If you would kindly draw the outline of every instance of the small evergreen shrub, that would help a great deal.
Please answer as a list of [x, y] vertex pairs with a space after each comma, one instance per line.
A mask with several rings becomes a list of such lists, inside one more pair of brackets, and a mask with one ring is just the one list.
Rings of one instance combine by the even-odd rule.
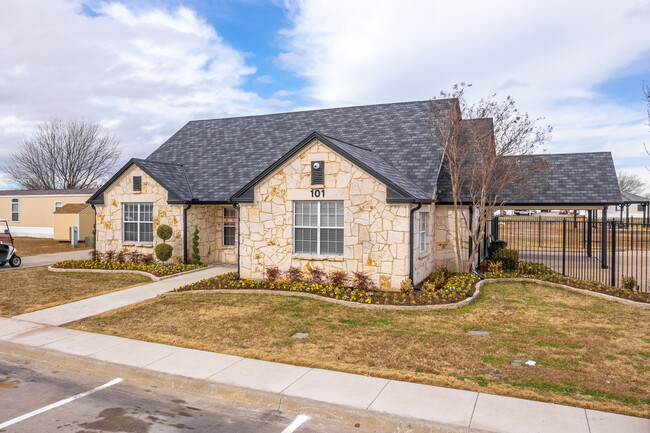
[[407, 278], [401, 282], [400, 287], [400, 292], [405, 295], [409, 295], [413, 293], [414, 289], [411, 279]]
[[156, 256], [160, 262], [166, 262], [171, 258], [173, 251], [173, 247], [170, 245], [164, 243], [156, 246], [155, 249]]
[[328, 280], [330, 285], [334, 287], [346, 287], [349, 280], [349, 278], [346, 272], [342, 270], [337, 270], [330, 272]]
[[504, 270], [511, 271], [517, 270], [519, 260], [517, 251], [512, 249], [504, 249], [497, 250], [493, 255], [492, 260], [494, 262], [501, 262]]
[[634, 277], [628, 276], [623, 276], [621, 280], [621, 288], [626, 290], [635, 291], [637, 287], [637, 282]]
[[202, 264], [201, 262], [201, 258], [199, 254], [199, 231], [198, 227], [195, 227], [192, 240], [192, 264]]
[[279, 280], [281, 276], [282, 272], [278, 267], [270, 267], [265, 270], [266, 275], [266, 280], [269, 282], [275, 282]]
[[442, 267], [437, 269], [428, 276], [425, 281], [425, 284], [429, 283], [429, 285], [433, 285], [434, 290], [437, 290], [443, 287], [446, 281], [452, 276], [452, 272], [446, 267]]
[[157, 236], [164, 241], [168, 240], [172, 237], [173, 232], [172, 228], [168, 225], [162, 225], [158, 226], [157, 231]]

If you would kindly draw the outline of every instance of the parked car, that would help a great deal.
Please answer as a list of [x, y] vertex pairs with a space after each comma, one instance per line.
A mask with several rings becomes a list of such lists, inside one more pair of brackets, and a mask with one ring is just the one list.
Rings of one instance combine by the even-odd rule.
[[525, 215], [529, 216], [535, 214], [535, 211], [533, 210], [527, 209], [529, 210], [515, 210], [514, 213], [516, 215]]

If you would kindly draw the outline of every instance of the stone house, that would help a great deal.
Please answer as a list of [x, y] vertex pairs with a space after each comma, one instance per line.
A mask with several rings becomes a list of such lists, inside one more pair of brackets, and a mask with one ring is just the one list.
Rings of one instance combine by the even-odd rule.
[[[135, 249], [151, 253], [159, 240], [154, 229], [161, 224], [168, 224], [175, 230], [171, 242], [175, 260], [186, 262], [191, 255], [191, 238], [195, 228], [199, 229], [199, 252], [204, 262], [237, 263], [241, 278], [263, 278], [268, 267], [316, 267], [328, 271], [336, 269], [367, 272], [383, 289], [397, 288], [406, 277], [418, 283], [438, 266], [454, 267], [454, 238], [461, 235], [467, 248], [467, 233], [454, 233], [449, 203], [437, 199], [449, 195], [438, 188], [444, 151], [432, 132], [432, 103], [439, 112], [458, 116], [458, 103], [455, 99], [363, 106], [189, 122], [146, 159], [132, 159], [88, 200], [96, 208], [97, 230], [97, 248], [101, 251]], [[597, 168], [600, 177], [616, 179], [610, 154], [609, 165]], [[542, 180], [540, 188], [553, 189], [555, 195], [564, 197], [566, 191], [554, 181], [545, 186]]]

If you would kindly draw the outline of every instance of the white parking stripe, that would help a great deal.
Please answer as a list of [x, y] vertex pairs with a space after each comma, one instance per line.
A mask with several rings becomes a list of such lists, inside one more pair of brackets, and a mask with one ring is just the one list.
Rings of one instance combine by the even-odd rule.
[[310, 419], [310, 417], [306, 415], [301, 414], [286, 428], [280, 433], [293, 433], [301, 425]]
[[73, 401], [109, 387], [121, 382], [122, 378], [117, 378], [105, 384], [90, 390], [59, 401], [26, 414], [0, 424], [0, 430], [27, 419], [50, 410], [61, 406]]

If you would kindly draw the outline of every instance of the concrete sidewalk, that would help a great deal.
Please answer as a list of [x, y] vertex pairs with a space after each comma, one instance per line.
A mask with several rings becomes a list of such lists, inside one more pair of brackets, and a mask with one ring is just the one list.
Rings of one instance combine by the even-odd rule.
[[[46, 254], [37, 255], [33, 256], [21, 257], [22, 262], [20, 267], [16, 268], [12, 268], [7, 264], [0, 268], [0, 271], [7, 271], [13, 269], [19, 269], [51, 265], [59, 261], [68, 260], [79, 260], [88, 258], [90, 250], [76, 250], [67, 252]], [[18, 255], [20, 256], [20, 251], [18, 251]]]
[[401, 431], [479, 431], [513, 433], [542, 433], [561, 432], [584, 433], [650, 433], [650, 420], [572, 407], [453, 389], [430, 386], [244, 358], [61, 328], [14, 319], [0, 318], [0, 351], [27, 351], [37, 357], [68, 357], [85, 369], [93, 365], [118, 366], [158, 378], [163, 377], [188, 381], [191, 390], [209, 390], [215, 397], [230, 398], [241, 403], [264, 402], [271, 407], [289, 412], [310, 411], [341, 419], [363, 419], [366, 426], [374, 422], [378, 432], [390, 426]]
[[95, 315], [114, 309], [122, 307], [148, 299], [153, 298], [160, 294], [170, 291], [180, 286], [225, 273], [233, 270], [232, 267], [219, 265], [155, 282], [98, 296], [16, 316], [14, 318], [41, 324], [59, 325]]

